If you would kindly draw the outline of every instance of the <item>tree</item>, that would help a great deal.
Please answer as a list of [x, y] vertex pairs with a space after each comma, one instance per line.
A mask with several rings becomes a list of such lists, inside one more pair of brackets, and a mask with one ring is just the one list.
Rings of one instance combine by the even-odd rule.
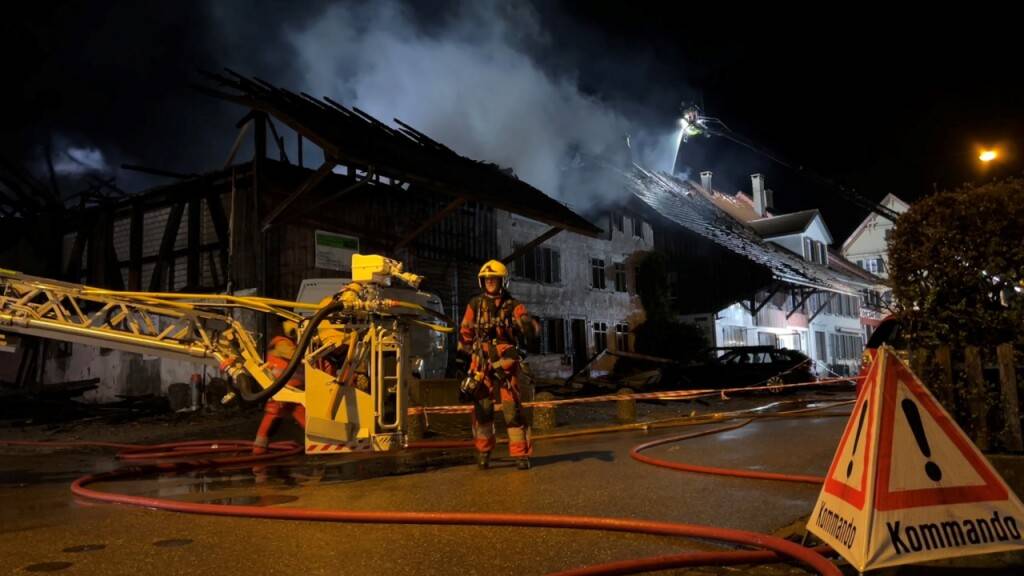
[[1008, 179], [981, 185], [970, 185], [937, 194], [915, 203], [899, 220], [890, 239], [889, 252], [893, 293], [902, 309], [905, 334], [913, 345], [929, 347], [940, 344], [989, 346], [1022, 339], [1024, 324], [1024, 179]]
[[676, 320], [671, 303], [671, 292], [667, 282], [668, 272], [666, 258], [662, 253], [653, 252], [646, 255], [638, 267], [637, 290], [645, 313], [646, 321], [636, 328], [636, 348], [638, 352], [654, 356], [669, 358], [685, 362], [694, 358], [699, 351], [707, 347], [707, 341], [702, 331], [694, 325]]

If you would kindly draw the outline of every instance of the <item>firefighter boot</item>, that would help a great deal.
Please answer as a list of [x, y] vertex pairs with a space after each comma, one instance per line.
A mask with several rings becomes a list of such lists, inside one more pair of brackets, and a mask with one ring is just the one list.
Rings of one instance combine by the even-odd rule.
[[479, 470], [484, 470], [489, 468], [490, 460], [490, 451], [485, 451], [483, 452], [477, 452], [476, 462]]
[[522, 470], [528, 470], [532, 467], [530, 461], [528, 457], [521, 457], [516, 459], [516, 465], [517, 469]]

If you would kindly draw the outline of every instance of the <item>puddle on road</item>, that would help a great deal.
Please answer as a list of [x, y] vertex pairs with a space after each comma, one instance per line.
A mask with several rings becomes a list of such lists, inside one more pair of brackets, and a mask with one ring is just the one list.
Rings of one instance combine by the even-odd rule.
[[243, 496], [211, 499], [199, 501], [205, 504], [229, 505], [244, 506], [259, 506], [264, 507], [290, 503], [298, 500], [298, 496], [278, 495], [254, 495], [252, 496]]
[[57, 561], [55, 562], [47, 562], [34, 564], [24, 567], [25, 572], [53, 572], [63, 570], [73, 565], [71, 562], [65, 562]]
[[85, 544], [87, 545], [82, 545], [65, 548], [62, 551], [66, 553], [79, 553], [96, 551], [105, 549], [107, 545], [101, 544]]
[[153, 543], [154, 546], [167, 548], [172, 547], [181, 547], [186, 546], [193, 543], [193, 540], [189, 539], [166, 539], [164, 540], [160, 540]]

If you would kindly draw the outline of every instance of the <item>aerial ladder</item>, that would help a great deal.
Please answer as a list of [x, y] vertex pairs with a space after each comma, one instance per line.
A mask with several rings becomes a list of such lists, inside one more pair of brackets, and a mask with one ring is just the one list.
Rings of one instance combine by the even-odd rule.
[[705, 115], [698, 105], [688, 105], [684, 102], [681, 116], [679, 120], [681, 135], [681, 142], [686, 142], [689, 138], [701, 135], [706, 137], [715, 136], [725, 138], [769, 159], [786, 168], [802, 174], [818, 184], [832, 188], [845, 200], [861, 208], [875, 213], [895, 223], [899, 217], [899, 213], [885, 205], [874, 201], [815, 172], [787, 161], [757, 145], [748, 139], [741, 136], [733, 131], [720, 119]]
[[[231, 391], [224, 401], [237, 397], [250, 403], [271, 399], [305, 405], [307, 417], [305, 448], [308, 453], [394, 450], [404, 446], [410, 362], [406, 352], [409, 326], [418, 325], [445, 333], [453, 331], [451, 319], [420, 304], [382, 297], [382, 290], [396, 280], [417, 289], [423, 277], [403, 271], [401, 263], [381, 256], [355, 254], [352, 258], [352, 282], [332, 297], [314, 304], [251, 296], [116, 291], [36, 277], [0, 268], [0, 331], [141, 353], [194, 363], [205, 363], [225, 372]], [[296, 325], [296, 351], [283, 373], [276, 377], [259, 351], [258, 339], [235, 317], [238, 310], [254, 311]], [[304, 390], [288, 386], [296, 370], [304, 370]]]

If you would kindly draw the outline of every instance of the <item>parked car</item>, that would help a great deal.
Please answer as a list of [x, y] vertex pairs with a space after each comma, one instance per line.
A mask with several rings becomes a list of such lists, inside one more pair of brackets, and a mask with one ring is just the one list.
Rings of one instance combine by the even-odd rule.
[[801, 352], [787, 349], [780, 349], [770, 346], [744, 346], [709, 349], [707, 357], [703, 362], [688, 365], [680, 368], [679, 373], [686, 386], [694, 387], [734, 387], [759, 385], [774, 386], [782, 384], [816, 381], [813, 371], [813, 363], [810, 358]]

